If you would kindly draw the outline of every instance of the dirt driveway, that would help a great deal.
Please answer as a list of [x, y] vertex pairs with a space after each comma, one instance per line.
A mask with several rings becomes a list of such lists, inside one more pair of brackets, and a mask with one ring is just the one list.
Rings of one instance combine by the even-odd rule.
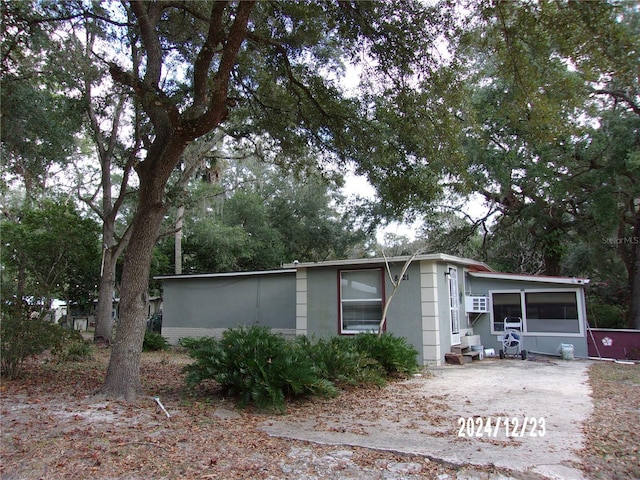
[[567, 480], [582, 479], [577, 451], [584, 446], [583, 424], [591, 415], [593, 407], [587, 373], [589, 361], [533, 361], [486, 359], [469, 365], [432, 368], [430, 377], [417, 377], [391, 385], [374, 401], [367, 401], [366, 391], [340, 397], [337, 408], [323, 411], [310, 418], [304, 408], [292, 411], [280, 419], [271, 419], [262, 425], [262, 429], [272, 436], [309, 441], [322, 444], [358, 446], [420, 455], [455, 465], [490, 465], [536, 476]]

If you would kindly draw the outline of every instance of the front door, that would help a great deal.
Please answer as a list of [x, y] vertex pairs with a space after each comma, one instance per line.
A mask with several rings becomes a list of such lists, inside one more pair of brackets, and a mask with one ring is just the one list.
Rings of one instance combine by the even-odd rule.
[[457, 271], [457, 267], [449, 267], [448, 273], [449, 295], [449, 302], [451, 334], [451, 344], [454, 345], [460, 344], [461, 340], [460, 335], [460, 320], [459, 297], [459, 292]]

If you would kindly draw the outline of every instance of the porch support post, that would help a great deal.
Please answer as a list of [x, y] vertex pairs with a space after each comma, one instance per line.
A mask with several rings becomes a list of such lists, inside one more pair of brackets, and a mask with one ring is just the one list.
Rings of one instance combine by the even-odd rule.
[[308, 290], [307, 273], [307, 268], [298, 268], [296, 271], [296, 335], [307, 335], [308, 331], [308, 303], [307, 294]]
[[421, 304], [423, 365], [442, 365], [442, 355], [440, 343], [440, 330], [438, 297], [437, 264], [434, 262], [420, 261], [420, 268]]

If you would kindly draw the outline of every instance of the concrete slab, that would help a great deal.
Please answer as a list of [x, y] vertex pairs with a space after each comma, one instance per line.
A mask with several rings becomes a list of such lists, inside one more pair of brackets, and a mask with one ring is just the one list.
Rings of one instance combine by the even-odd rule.
[[354, 408], [343, 404], [341, 409], [293, 414], [267, 422], [261, 427], [270, 435], [327, 444], [357, 446], [426, 456], [431, 459], [455, 465], [493, 466], [542, 478], [583, 479], [577, 452], [584, 446], [583, 423], [591, 414], [593, 407], [587, 373], [588, 361], [534, 361], [486, 359], [468, 365], [431, 368], [431, 376], [413, 378], [387, 386], [384, 398], [376, 403], [358, 402]]

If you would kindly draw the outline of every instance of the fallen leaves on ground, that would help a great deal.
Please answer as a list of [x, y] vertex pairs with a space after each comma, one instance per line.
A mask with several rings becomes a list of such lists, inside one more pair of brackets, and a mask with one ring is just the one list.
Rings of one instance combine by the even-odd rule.
[[[374, 478], [371, 473], [387, 471], [389, 465], [408, 464], [420, 473], [416, 477], [411, 474], [403, 478], [429, 477], [449, 473], [455, 479], [454, 469], [422, 458], [352, 447], [346, 452], [335, 446], [325, 446], [269, 436], [258, 427], [276, 414], [237, 409], [232, 399], [223, 398], [216, 389], [189, 391], [185, 386], [181, 369], [191, 359], [178, 352], [143, 353], [142, 376], [148, 396], [131, 403], [108, 401], [95, 395], [102, 383], [108, 360], [108, 351], [98, 350], [90, 361], [63, 364], [45, 356], [28, 362], [20, 380], [3, 381], [0, 391], [2, 403], [2, 443], [0, 476], [4, 479], [178, 479], [261, 479], [310, 478], [341, 478], [341, 469], [354, 469], [354, 464], [369, 471], [363, 478]], [[158, 397], [170, 416], [163, 412], [153, 397]], [[307, 408], [311, 405], [301, 402], [292, 408]], [[367, 394], [384, 394], [384, 390], [376, 389]]]
[[584, 430], [586, 437], [586, 445], [581, 454], [585, 471], [593, 479], [619, 480], [640, 479], [640, 364], [630, 365], [607, 362], [599, 362], [591, 366], [589, 374], [593, 393], [594, 411]]
[[[239, 479], [438, 478], [456, 479], [456, 469], [424, 458], [362, 448], [321, 445], [269, 436], [258, 427], [278, 415], [236, 408], [232, 399], [225, 398], [212, 386], [186, 390], [181, 368], [191, 360], [183, 353], [173, 352], [143, 353], [142, 375], [148, 397], [141, 397], [134, 403], [108, 401], [95, 395], [102, 383], [108, 360], [108, 350], [97, 350], [89, 361], [59, 364], [54, 358], [43, 356], [26, 363], [24, 375], [19, 380], [3, 381], [0, 387], [2, 406], [2, 432], [0, 476], [4, 479]], [[596, 410], [585, 429], [588, 444], [582, 453], [585, 471], [594, 479], [640, 478], [638, 458], [638, 433], [640, 429], [640, 367], [598, 362], [591, 367], [590, 375]], [[291, 402], [288, 406], [290, 415], [305, 415], [326, 429], [338, 428], [331, 418], [346, 405], [362, 404], [363, 408], [354, 408], [352, 427], [360, 433], [378, 417], [400, 424], [420, 405], [422, 415], [436, 426], [448, 399], [436, 393], [409, 401], [417, 393], [404, 383], [385, 388], [350, 389], [336, 399], [316, 398]], [[166, 416], [153, 397], [158, 397], [170, 416]]]

